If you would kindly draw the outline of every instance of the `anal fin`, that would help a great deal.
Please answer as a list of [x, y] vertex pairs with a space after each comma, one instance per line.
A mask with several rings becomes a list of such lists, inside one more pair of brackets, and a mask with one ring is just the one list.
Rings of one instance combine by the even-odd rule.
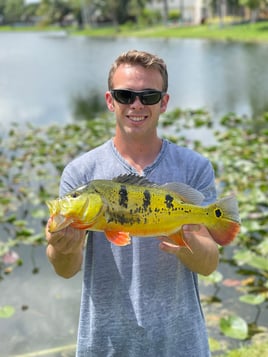
[[125, 246], [131, 243], [131, 238], [129, 234], [130, 233], [125, 232], [107, 231], [103, 232], [105, 233], [107, 239], [114, 244], [118, 246]]

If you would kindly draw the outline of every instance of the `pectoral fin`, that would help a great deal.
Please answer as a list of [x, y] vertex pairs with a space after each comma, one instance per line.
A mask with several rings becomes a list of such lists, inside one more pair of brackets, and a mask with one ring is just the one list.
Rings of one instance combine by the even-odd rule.
[[185, 247], [187, 248], [193, 253], [191, 248], [190, 247], [185, 241], [183, 236], [183, 232], [181, 228], [180, 230], [175, 233], [171, 235], [169, 235], [169, 238], [177, 245], [182, 246], [180, 247]]
[[118, 246], [125, 246], [131, 243], [131, 238], [128, 232], [123, 232], [107, 231], [103, 232], [105, 233], [107, 239], [114, 244]]

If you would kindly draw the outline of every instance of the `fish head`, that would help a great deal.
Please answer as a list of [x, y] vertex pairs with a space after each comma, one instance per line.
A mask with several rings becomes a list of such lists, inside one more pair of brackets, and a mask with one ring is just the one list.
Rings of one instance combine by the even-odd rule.
[[49, 209], [50, 217], [51, 217], [49, 229], [50, 232], [56, 232], [67, 227], [67, 226], [71, 225], [76, 228], [85, 229], [81, 227], [89, 226], [94, 222], [101, 212], [103, 207], [103, 203], [101, 197], [98, 193], [94, 192], [88, 192], [81, 187], [68, 193], [64, 196], [60, 198], [53, 200], [47, 201], [47, 205]]

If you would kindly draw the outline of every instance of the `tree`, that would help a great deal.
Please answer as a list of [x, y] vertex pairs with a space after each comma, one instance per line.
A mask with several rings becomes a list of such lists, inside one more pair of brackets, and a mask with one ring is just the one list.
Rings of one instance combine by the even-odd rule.
[[[4, 2], [4, 6], [2, 5], [4, 20], [5, 23], [14, 24], [21, 21], [22, 16], [24, 8], [24, 0], [7, 0], [5, 1]], [[1, 7], [1, 2], [0, 4], [0, 9]]]
[[261, 0], [239, 0], [239, 3], [243, 6], [245, 6], [249, 8], [251, 13], [251, 22], [256, 22], [261, 5], [264, 2]]
[[62, 24], [64, 16], [70, 13], [71, 9], [67, 1], [61, 0], [42, 0], [37, 10], [38, 15], [43, 17], [43, 23], [46, 24], [50, 24], [57, 23]]

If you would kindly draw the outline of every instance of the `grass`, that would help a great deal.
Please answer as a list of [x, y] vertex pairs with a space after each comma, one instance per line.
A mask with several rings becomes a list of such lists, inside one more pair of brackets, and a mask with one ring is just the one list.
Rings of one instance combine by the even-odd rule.
[[249, 23], [236, 25], [227, 24], [223, 26], [219, 26], [219, 24], [214, 21], [206, 25], [194, 26], [168, 26], [158, 25], [144, 28], [140, 27], [130, 27], [123, 26], [115, 28], [116, 27], [88, 28], [81, 31], [71, 30], [71, 33], [79, 35], [92, 36], [97, 37], [101, 36], [110, 37], [128, 37], [151, 38], [199, 38], [215, 40], [247, 41], [250, 42], [268, 42], [268, 22], [261, 22], [253, 24]]
[[93, 27], [88, 27], [83, 30], [78, 30], [74, 28], [61, 28], [53, 26], [49, 27], [43, 27], [39, 26], [31, 27], [20, 27], [4, 26], [0, 27], [0, 31], [53, 31], [64, 30], [72, 35], [79, 35], [95, 37], [127, 37], [150, 38], [194, 38], [216, 40], [221, 40], [251, 42], [268, 42], [268, 21], [263, 21], [255, 23], [233, 24], [229, 21], [225, 21], [223, 26], [220, 26], [218, 19], [214, 19], [205, 25], [195, 26], [168, 25], [170, 26], [159, 25], [144, 27], [136, 25], [126, 25], [115, 27], [110, 26], [91, 28]]

